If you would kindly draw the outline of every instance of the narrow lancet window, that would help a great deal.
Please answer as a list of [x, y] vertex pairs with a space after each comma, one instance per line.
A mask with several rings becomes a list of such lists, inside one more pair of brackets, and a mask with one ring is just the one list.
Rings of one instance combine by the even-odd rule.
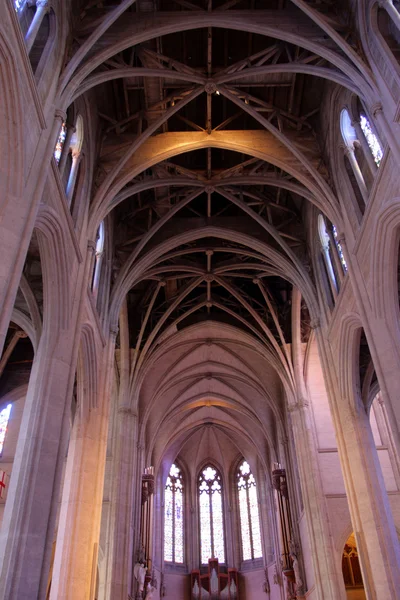
[[366, 116], [361, 114], [360, 119], [360, 125], [369, 147], [375, 162], [377, 166], [379, 166], [383, 156], [383, 152], [377, 137], [373, 131], [369, 121]]
[[60, 160], [65, 141], [67, 132], [66, 122], [63, 122], [56, 145], [54, 153], [54, 157], [57, 163], [58, 164]]
[[12, 406], [12, 404], [8, 404], [0, 413], [0, 456], [2, 455], [4, 444], [5, 439], [9, 420]]
[[200, 546], [201, 564], [207, 564], [210, 558], [218, 558], [220, 563], [225, 563], [225, 546], [224, 525], [221, 475], [213, 466], [209, 465], [201, 471], [198, 482], [200, 517]]
[[243, 560], [251, 560], [262, 557], [261, 535], [256, 483], [254, 476], [251, 471], [249, 464], [244, 460], [240, 465], [237, 474], [237, 482], [239, 501], [240, 522], [241, 528], [242, 550]]
[[172, 464], [166, 483], [165, 490], [165, 507], [164, 530], [164, 561], [182, 564], [184, 561], [184, 544], [183, 531], [184, 533], [183, 522], [184, 513], [183, 506], [183, 482], [181, 470], [176, 464]]

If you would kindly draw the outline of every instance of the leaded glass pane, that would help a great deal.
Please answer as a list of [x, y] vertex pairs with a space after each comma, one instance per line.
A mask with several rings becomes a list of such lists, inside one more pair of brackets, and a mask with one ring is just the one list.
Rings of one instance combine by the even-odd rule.
[[245, 487], [241, 487], [239, 490], [239, 502], [240, 516], [241, 532], [242, 542], [243, 560], [250, 560], [252, 557], [251, 544], [249, 522], [248, 507], [247, 496], [247, 492]]
[[165, 491], [164, 532], [164, 560], [168, 562], [184, 563], [184, 528], [183, 521], [184, 517], [183, 498], [183, 484], [181, 471], [174, 463], [171, 467], [166, 483]]
[[201, 490], [200, 493], [199, 503], [200, 507], [200, 525], [201, 547], [201, 560], [202, 564], [208, 564], [208, 559], [212, 557], [211, 538], [210, 506], [210, 496], [206, 490]]
[[332, 230], [336, 246], [339, 256], [342, 265], [345, 272], [347, 272], [347, 265], [346, 261], [344, 257], [343, 250], [340, 242], [338, 238], [337, 230], [335, 226], [336, 225], [332, 225]]
[[214, 554], [213, 558], [218, 558], [220, 563], [225, 563], [224, 540], [223, 511], [222, 510], [222, 500], [221, 491], [212, 494], [212, 518], [213, 530], [214, 550]]
[[251, 519], [251, 525], [253, 548], [253, 558], [261, 558], [262, 556], [261, 538], [260, 525], [258, 503], [256, 486], [255, 482], [248, 490], [249, 494], [250, 513]]
[[66, 137], [67, 131], [66, 124], [67, 123], [63, 122], [56, 145], [54, 153], [54, 157], [57, 163], [59, 163], [61, 156]]
[[372, 154], [375, 162], [377, 166], [379, 166], [383, 156], [383, 152], [377, 137], [374, 133], [368, 120], [365, 115], [361, 115], [360, 120], [360, 125]]
[[207, 466], [200, 475], [199, 480], [200, 531], [201, 553], [201, 563], [207, 565], [209, 558], [218, 558], [221, 563], [225, 563], [224, 525], [223, 517], [221, 477], [216, 469], [211, 466]]
[[182, 486], [179, 481], [180, 487], [176, 486], [175, 493], [175, 563], [183, 563], [183, 495]]
[[249, 560], [262, 557], [261, 535], [256, 483], [254, 476], [251, 472], [250, 465], [244, 460], [239, 467], [237, 475], [237, 480], [239, 503], [240, 523], [241, 527], [242, 549], [243, 560]]
[[8, 423], [11, 411], [12, 404], [8, 404], [0, 413], [0, 454], [1, 456], [3, 450], [5, 438], [7, 430]]

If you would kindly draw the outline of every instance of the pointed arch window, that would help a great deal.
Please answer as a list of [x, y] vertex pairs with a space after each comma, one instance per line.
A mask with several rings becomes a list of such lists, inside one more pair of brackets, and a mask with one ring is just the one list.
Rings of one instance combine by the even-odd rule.
[[262, 558], [262, 552], [260, 522], [258, 504], [256, 482], [249, 465], [247, 461], [243, 460], [239, 466], [237, 473], [237, 485], [239, 501], [239, 506], [243, 560], [252, 560], [258, 558]]
[[184, 560], [184, 535], [183, 520], [184, 516], [183, 499], [183, 490], [184, 492], [182, 473], [180, 468], [176, 464], [172, 464], [166, 483], [165, 490], [164, 538], [164, 561], [183, 564]]
[[222, 479], [220, 474], [214, 466], [209, 465], [202, 469], [198, 479], [200, 530], [200, 555], [202, 564], [208, 564], [209, 558], [218, 558], [220, 563], [225, 563], [225, 546], [224, 523], [222, 492]]
[[12, 405], [10, 402], [0, 413], [0, 456], [2, 455], [9, 420], [11, 412]]

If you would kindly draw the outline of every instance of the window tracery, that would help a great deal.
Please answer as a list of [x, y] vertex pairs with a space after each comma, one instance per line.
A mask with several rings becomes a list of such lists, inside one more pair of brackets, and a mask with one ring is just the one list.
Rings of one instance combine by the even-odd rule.
[[164, 561], [182, 564], [184, 561], [184, 540], [183, 535], [184, 531], [183, 526], [184, 511], [183, 504], [183, 481], [181, 469], [176, 464], [172, 464], [165, 486], [165, 500], [164, 523]]
[[261, 535], [256, 482], [249, 465], [244, 459], [237, 470], [237, 483], [239, 502], [240, 523], [241, 527], [242, 551], [243, 560], [250, 560], [262, 557]]
[[220, 563], [225, 563], [225, 545], [224, 524], [222, 494], [222, 481], [220, 473], [211, 465], [207, 465], [201, 472], [199, 476], [198, 483], [200, 522], [200, 555], [202, 564], [208, 564], [209, 558], [218, 558]]
[[4, 444], [5, 439], [9, 420], [12, 406], [12, 404], [8, 404], [0, 413], [0, 456], [2, 455]]

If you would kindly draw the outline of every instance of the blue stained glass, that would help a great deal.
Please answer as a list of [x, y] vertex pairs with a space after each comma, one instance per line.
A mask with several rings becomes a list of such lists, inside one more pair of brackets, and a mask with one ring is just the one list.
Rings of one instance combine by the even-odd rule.
[[237, 475], [238, 479], [237, 483], [238, 489], [241, 532], [242, 544], [242, 552], [243, 560], [249, 560], [262, 557], [261, 535], [256, 483], [254, 476], [251, 472], [250, 465], [244, 460], [239, 467]]
[[219, 562], [224, 563], [225, 559], [224, 526], [221, 477], [217, 470], [211, 466], [208, 466], [201, 471], [198, 484], [199, 494], [200, 518], [200, 526], [201, 560], [202, 564], [207, 564], [210, 558], [218, 558]]
[[22, 8], [25, 1], [26, 0], [14, 0], [14, 3], [15, 9], [17, 12]]
[[2, 453], [5, 439], [9, 420], [12, 406], [12, 404], [8, 404], [0, 413], [0, 456]]
[[164, 560], [168, 562], [173, 562], [182, 564], [184, 561], [184, 530], [183, 521], [184, 517], [183, 500], [183, 488], [182, 475], [179, 468], [174, 463], [171, 467], [166, 483], [165, 489], [164, 504], [165, 508], [164, 513]]
[[338, 238], [337, 230], [335, 226], [336, 225], [332, 225], [332, 230], [334, 239], [341, 263], [345, 272], [347, 272], [347, 265], [346, 261], [344, 257], [343, 250], [340, 242]]

